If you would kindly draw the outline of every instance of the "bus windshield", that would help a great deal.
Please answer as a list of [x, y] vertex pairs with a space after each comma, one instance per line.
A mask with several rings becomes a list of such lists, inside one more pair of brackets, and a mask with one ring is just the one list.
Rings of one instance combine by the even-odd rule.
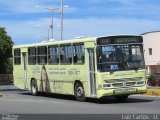
[[97, 46], [97, 63], [98, 71], [103, 72], [115, 71], [126, 70], [136, 70], [140, 69], [145, 68], [143, 54], [143, 48], [142, 44], [131, 44], [125, 45], [127, 44], [121, 45], [111, 45], [107, 44], [109, 45]]

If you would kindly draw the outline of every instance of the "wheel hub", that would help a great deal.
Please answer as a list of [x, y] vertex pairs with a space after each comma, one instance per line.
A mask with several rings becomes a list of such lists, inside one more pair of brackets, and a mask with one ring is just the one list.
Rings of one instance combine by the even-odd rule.
[[77, 96], [80, 97], [83, 95], [83, 88], [82, 87], [78, 87], [77, 92]]
[[32, 86], [32, 89], [33, 93], [36, 93], [36, 86], [34, 86], [36, 85]]

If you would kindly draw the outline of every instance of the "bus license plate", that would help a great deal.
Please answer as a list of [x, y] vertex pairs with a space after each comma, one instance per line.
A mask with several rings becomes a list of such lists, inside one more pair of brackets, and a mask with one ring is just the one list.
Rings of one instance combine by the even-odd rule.
[[134, 92], [136, 90], [133, 88], [120, 88], [122, 89], [118, 89], [113, 92], [117, 93], [130, 92]]

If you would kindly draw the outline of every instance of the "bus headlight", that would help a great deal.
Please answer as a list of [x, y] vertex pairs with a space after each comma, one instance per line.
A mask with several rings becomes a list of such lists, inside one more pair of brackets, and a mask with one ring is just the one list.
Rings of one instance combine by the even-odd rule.
[[139, 81], [138, 80], [137, 85], [144, 85], [146, 83], [143, 81]]
[[105, 88], [107, 88], [111, 87], [111, 84], [103, 84], [104, 89]]

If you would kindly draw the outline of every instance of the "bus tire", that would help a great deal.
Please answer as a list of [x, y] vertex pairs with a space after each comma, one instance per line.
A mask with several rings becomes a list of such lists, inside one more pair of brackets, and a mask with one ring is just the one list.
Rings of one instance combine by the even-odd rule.
[[81, 102], [85, 101], [85, 92], [83, 87], [81, 83], [80, 82], [76, 82], [78, 83], [75, 83], [74, 92], [75, 97], [77, 101], [83, 101]]
[[127, 100], [129, 95], [118, 95], [120, 96], [115, 96], [116, 100], [121, 101], [119, 102], [123, 102]]
[[31, 85], [31, 87], [32, 95], [37, 96], [38, 94], [38, 89], [36, 80], [32, 80]]

